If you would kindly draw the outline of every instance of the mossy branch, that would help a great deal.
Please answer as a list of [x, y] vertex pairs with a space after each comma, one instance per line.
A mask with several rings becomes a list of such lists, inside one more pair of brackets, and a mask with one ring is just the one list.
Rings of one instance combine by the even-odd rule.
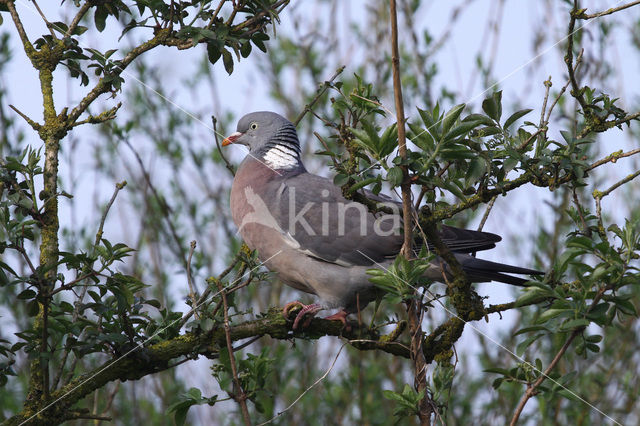
[[[220, 350], [226, 350], [227, 334], [222, 324], [219, 325], [208, 332], [190, 332], [169, 340], [143, 347], [135, 346], [119, 357], [111, 359], [93, 370], [76, 378], [67, 385], [52, 393], [47, 401], [31, 406], [2, 423], [3, 426], [18, 425], [28, 421], [30, 425], [59, 424], [67, 419], [68, 411], [76, 403], [111, 381], [137, 380], [145, 376], [172, 368], [175, 364], [169, 362], [177, 358], [204, 356], [217, 359]], [[409, 357], [409, 351], [407, 347], [395, 341], [399, 334], [392, 332], [390, 336], [381, 336], [374, 330], [353, 324], [350, 330], [343, 330], [342, 323], [317, 318], [313, 319], [309, 327], [303, 331], [291, 332], [292, 322], [285, 319], [280, 308], [272, 308], [258, 319], [229, 326], [228, 331], [229, 340], [234, 342], [245, 339], [268, 335], [275, 339], [290, 340], [294, 338], [315, 339], [325, 336], [340, 336], [353, 346], [361, 350], [378, 350], [398, 356]], [[404, 328], [401, 322], [398, 327], [401, 332]]]

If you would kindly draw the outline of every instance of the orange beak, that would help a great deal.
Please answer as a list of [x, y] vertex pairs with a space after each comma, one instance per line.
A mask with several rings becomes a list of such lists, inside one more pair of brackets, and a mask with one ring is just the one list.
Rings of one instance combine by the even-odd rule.
[[234, 132], [234, 133], [227, 137], [222, 141], [222, 146], [227, 146], [227, 145], [235, 143], [236, 140], [244, 134], [239, 132]]

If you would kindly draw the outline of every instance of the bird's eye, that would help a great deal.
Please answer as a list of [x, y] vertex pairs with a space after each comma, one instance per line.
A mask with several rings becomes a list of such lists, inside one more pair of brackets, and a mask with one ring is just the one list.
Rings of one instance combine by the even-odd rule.
[[255, 122], [254, 122], [250, 124], [250, 128], [253, 130], [256, 130], [258, 128], [258, 124]]

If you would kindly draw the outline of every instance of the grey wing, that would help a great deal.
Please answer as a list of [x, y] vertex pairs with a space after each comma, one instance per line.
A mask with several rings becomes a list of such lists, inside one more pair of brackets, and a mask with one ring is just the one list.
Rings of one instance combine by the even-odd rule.
[[[439, 235], [442, 241], [448, 246], [451, 251], [461, 253], [468, 253], [490, 249], [494, 248], [497, 242], [501, 241], [501, 237], [495, 234], [486, 232], [469, 230], [445, 225], [441, 225]], [[433, 249], [433, 245], [429, 243], [428, 246], [430, 250]]]
[[278, 189], [274, 188], [277, 195], [273, 201], [272, 207], [276, 213], [274, 215], [281, 228], [300, 250], [321, 260], [348, 266], [364, 266], [371, 265], [397, 255], [402, 245], [401, 224], [400, 218], [384, 213], [373, 215], [364, 205], [344, 198], [340, 189], [329, 179], [306, 173], [280, 181]]
[[[468, 253], [490, 249], [494, 248], [497, 242], [501, 241], [501, 237], [492, 233], [477, 231], [454, 227], [446, 225], [442, 225], [439, 231], [439, 235], [441, 239], [453, 252]], [[383, 194], [376, 194], [364, 188], [363, 195], [370, 199], [379, 203], [384, 203], [385, 206], [395, 206], [401, 213], [402, 209], [402, 204]], [[415, 251], [417, 255], [425, 242], [419, 236], [414, 242]], [[427, 246], [429, 250], [434, 250], [434, 244], [427, 242]]]

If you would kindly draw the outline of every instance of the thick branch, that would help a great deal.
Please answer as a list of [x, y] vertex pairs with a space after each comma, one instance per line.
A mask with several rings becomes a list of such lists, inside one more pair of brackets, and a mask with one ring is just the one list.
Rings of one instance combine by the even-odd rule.
[[[62, 419], [68, 409], [82, 399], [112, 380], [135, 380], [173, 367], [170, 361], [178, 358], [199, 355], [216, 358], [220, 350], [224, 350], [227, 343], [224, 328], [220, 325], [208, 333], [186, 333], [170, 340], [144, 347], [137, 346], [115, 359], [110, 360], [88, 373], [78, 377], [62, 388], [52, 393], [48, 401], [38, 407], [18, 413], [2, 425], [17, 425], [27, 421], [31, 425], [56, 423], [56, 419]], [[352, 323], [349, 331], [343, 330], [342, 324], [333, 321], [315, 318], [305, 331], [291, 332], [292, 323], [283, 318], [281, 308], [272, 308], [259, 319], [229, 326], [229, 339], [234, 342], [249, 338], [268, 335], [276, 339], [289, 340], [293, 338], [318, 339], [324, 336], [341, 336], [359, 350], [379, 350], [396, 356], [409, 357], [409, 352], [406, 346], [386, 336], [381, 336], [375, 331]]]

